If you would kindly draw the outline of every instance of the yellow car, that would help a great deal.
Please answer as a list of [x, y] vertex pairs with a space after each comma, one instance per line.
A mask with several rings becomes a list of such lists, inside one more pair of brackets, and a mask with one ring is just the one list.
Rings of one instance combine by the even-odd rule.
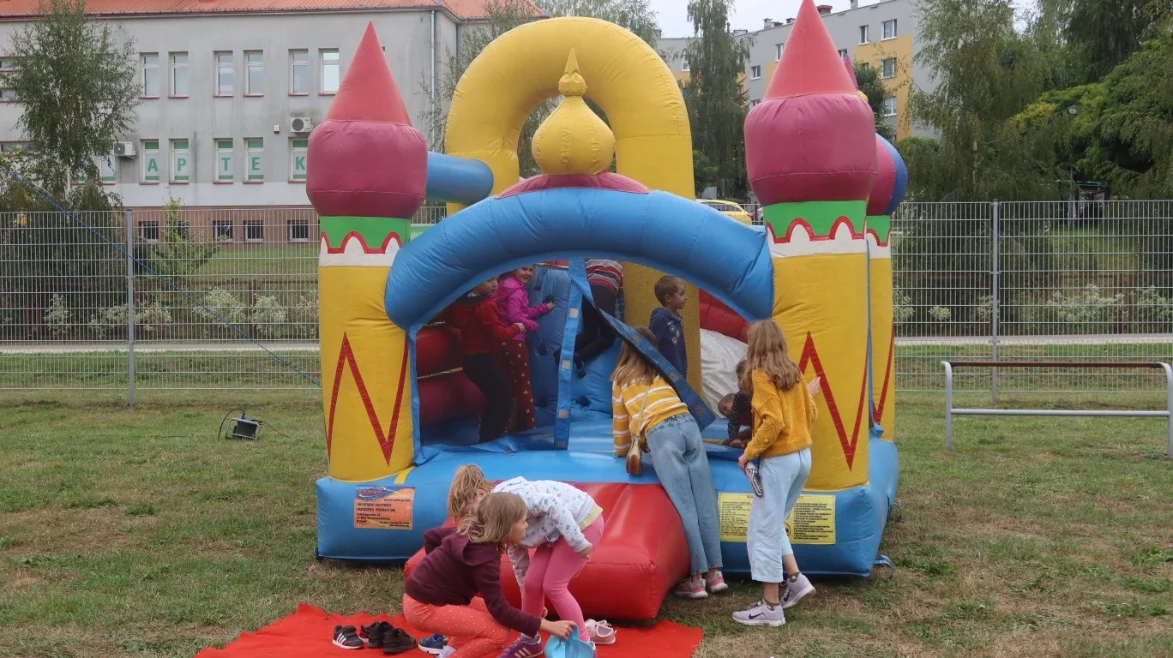
[[742, 206], [737, 203], [723, 200], [699, 199], [697, 201], [714, 209], [736, 220], [746, 224], [752, 224], [752, 217]]

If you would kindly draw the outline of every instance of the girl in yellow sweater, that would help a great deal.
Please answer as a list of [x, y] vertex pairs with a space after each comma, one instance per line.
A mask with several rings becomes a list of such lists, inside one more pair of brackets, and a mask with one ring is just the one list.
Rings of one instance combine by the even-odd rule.
[[[747, 546], [752, 578], [763, 583], [763, 599], [751, 608], [733, 614], [734, 620], [745, 625], [779, 626], [785, 623], [784, 611], [816, 590], [799, 570], [785, 527], [785, 521], [793, 510], [811, 472], [811, 427], [816, 417], [814, 397], [821, 391], [821, 379], [805, 384], [798, 366], [791, 357], [781, 329], [772, 321], [758, 321], [748, 330], [747, 381], [741, 385], [752, 394], [753, 427], [752, 438], [739, 460], [743, 472], [752, 460], [760, 458], [761, 496], [753, 499], [749, 522]], [[782, 582], [786, 584], [785, 594], [780, 596]]]
[[[721, 572], [720, 528], [717, 496], [699, 427], [688, 409], [671, 386], [642, 354], [625, 342], [613, 378], [613, 430], [616, 456], [625, 457], [633, 441], [638, 441], [645, 451], [650, 451], [656, 474], [681, 518], [690, 554], [692, 576], [676, 586], [675, 593], [686, 598], [701, 599], [728, 588]], [[639, 328], [639, 333], [655, 347], [657, 339], [647, 328]]]

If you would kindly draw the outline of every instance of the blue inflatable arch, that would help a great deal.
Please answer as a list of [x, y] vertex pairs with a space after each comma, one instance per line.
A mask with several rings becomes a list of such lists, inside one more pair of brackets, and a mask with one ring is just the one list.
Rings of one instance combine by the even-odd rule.
[[480, 281], [517, 267], [550, 260], [595, 257], [636, 262], [687, 279], [751, 320], [770, 318], [774, 299], [772, 265], [764, 234], [701, 204], [669, 193], [655, 191], [645, 194], [596, 189], [551, 189], [503, 198], [489, 198], [454, 215], [407, 244], [397, 255], [387, 283], [386, 310], [391, 321], [413, 334]]

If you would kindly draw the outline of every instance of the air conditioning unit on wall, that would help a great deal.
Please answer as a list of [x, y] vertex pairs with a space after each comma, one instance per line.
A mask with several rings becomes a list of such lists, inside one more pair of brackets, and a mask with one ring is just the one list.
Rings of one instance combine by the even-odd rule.
[[313, 127], [312, 121], [307, 117], [293, 117], [290, 121], [290, 131], [296, 134], [306, 134], [310, 133]]
[[134, 142], [119, 142], [114, 145], [113, 155], [120, 158], [132, 158], [136, 156], [136, 150]]

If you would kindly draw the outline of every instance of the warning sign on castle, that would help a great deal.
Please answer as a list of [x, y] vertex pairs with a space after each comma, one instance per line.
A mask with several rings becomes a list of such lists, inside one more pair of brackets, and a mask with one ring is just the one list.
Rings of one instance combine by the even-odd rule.
[[[834, 544], [836, 540], [835, 523], [835, 495], [802, 495], [797, 502], [795, 508], [785, 523], [785, 528], [792, 544]], [[747, 541], [750, 514], [754, 498], [752, 494], [730, 493], [720, 493], [718, 499], [721, 536], [723, 542], [743, 542]]]

